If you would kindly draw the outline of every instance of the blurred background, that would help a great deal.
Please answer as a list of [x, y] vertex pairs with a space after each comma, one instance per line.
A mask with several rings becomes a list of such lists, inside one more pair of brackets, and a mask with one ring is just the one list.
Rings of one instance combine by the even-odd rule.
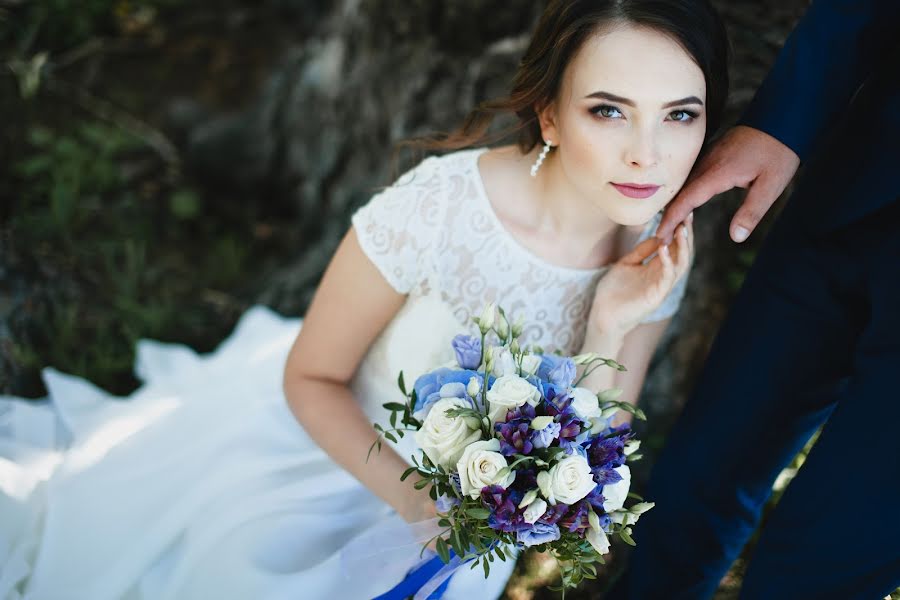
[[[413, 136], [453, 129], [477, 102], [504, 94], [544, 2], [537, 0], [337, 0], [183, 1], [173, 0], [0, 0], [0, 137], [0, 393], [36, 398], [46, 394], [39, 373], [45, 365], [82, 376], [122, 396], [139, 385], [132, 372], [134, 344], [140, 337], [183, 343], [203, 352], [214, 349], [249, 305], [263, 303], [286, 315], [302, 316], [331, 254], [349, 225], [349, 214], [418, 158], [394, 153], [395, 143]], [[641, 402], [650, 420], [641, 426], [644, 455], [635, 476], [638, 491], [697, 375], [713, 337], [773, 215], [746, 245], [736, 246], [728, 240], [727, 225], [742, 194], [728, 193], [696, 214], [697, 254], [684, 303], [653, 361]], [[728, 123], [737, 119], [810, 0], [714, 0], [729, 28], [733, 49]], [[524, 554], [506, 593], [511, 599], [556, 598], [554, 561], [534, 552]], [[724, 580], [717, 598], [735, 598], [752, 543]], [[627, 548], [615, 545], [604, 578], [614, 577], [627, 559]], [[603, 580], [566, 597], [595, 599], [606, 585]], [[802, 453], [778, 481], [771, 507], [804, 457]]]

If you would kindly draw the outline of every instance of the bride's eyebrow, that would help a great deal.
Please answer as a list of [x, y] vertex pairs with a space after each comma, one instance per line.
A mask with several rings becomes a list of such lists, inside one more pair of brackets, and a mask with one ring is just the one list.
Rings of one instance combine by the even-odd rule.
[[[605, 99], [614, 102], [620, 103], [628, 106], [635, 107], [636, 105], [634, 101], [617, 95], [602, 91], [597, 91], [585, 97], [592, 98]], [[695, 96], [689, 96], [684, 98], [663, 104], [661, 108], [670, 108], [676, 106], [694, 104], [703, 106], [703, 102]]]

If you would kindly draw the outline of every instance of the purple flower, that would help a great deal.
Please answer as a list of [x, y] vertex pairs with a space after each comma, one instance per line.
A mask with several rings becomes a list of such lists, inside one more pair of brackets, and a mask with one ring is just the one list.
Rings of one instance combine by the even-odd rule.
[[545, 448], [549, 447], [553, 440], [559, 437], [561, 429], [560, 423], [552, 422], [542, 429], [533, 433], [531, 438], [533, 446], [536, 448]]
[[530, 525], [524, 521], [523, 512], [517, 506], [522, 498], [522, 493], [512, 488], [505, 489], [498, 485], [491, 485], [483, 488], [481, 492], [481, 498], [483, 506], [491, 511], [487, 524], [493, 529], [506, 532], [515, 532]]
[[587, 448], [587, 457], [595, 482], [600, 486], [616, 483], [622, 479], [615, 469], [625, 464], [624, 443], [634, 435], [629, 429], [620, 427], [616, 430], [622, 434], [612, 437], [599, 437], [592, 439]]
[[436, 507], [439, 513], [446, 513], [450, 511], [452, 507], [459, 505], [460, 502], [458, 498], [448, 496], [445, 494], [441, 494], [435, 502]]
[[464, 369], [477, 369], [481, 363], [482, 345], [480, 339], [473, 336], [460, 334], [454, 337], [451, 343], [455, 353], [458, 364]]
[[611, 438], [599, 439], [592, 440], [588, 446], [587, 455], [588, 461], [591, 467], [609, 467], [613, 468], [621, 466], [625, 463], [624, 444], [619, 436]]
[[535, 417], [535, 409], [527, 403], [521, 406], [507, 411], [505, 422], [499, 422], [495, 424], [495, 429], [500, 435], [500, 452], [505, 456], [510, 456], [517, 453], [530, 454], [533, 448], [532, 435], [530, 428], [530, 423]]
[[593, 467], [591, 470], [593, 477], [593, 479], [598, 485], [603, 486], [616, 483], [622, 480], [622, 476], [612, 467], [606, 466]]
[[548, 524], [537, 522], [530, 528], [517, 530], [517, 541], [527, 547], [551, 542], [560, 539], [560, 531], [558, 526], [554, 524]]
[[537, 376], [543, 381], [547, 381], [559, 390], [564, 391], [570, 388], [576, 377], [576, 367], [574, 363], [570, 358], [551, 354], [541, 356], [541, 364], [538, 369]]
[[588, 514], [593, 510], [590, 504], [584, 500], [582, 500], [571, 506], [569, 511], [558, 521], [559, 526], [567, 528], [571, 532], [582, 532], [590, 526]]
[[562, 503], [556, 503], [558, 504], [548, 506], [546, 512], [536, 522], [548, 524], [556, 524], [565, 515], [569, 508], [569, 505]]

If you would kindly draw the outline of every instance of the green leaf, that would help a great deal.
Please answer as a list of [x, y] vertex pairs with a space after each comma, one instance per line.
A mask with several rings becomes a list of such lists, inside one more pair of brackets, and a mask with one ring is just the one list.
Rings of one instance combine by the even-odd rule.
[[411, 474], [416, 471], [417, 471], [417, 467], [413, 466], [407, 468], [401, 476], [400, 479], [401, 481], [405, 481], [408, 477]]
[[491, 514], [488, 509], [480, 508], [473, 508], [475, 507], [466, 509], [466, 514], [474, 518], [483, 520], [488, 518]]
[[452, 541], [457, 555], [461, 556], [465, 554], [466, 549], [462, 542], [459, 529], [453, 529], [451, 536]]
[[444, 539], [438, 536], [436, 543], [436, 548], [439, 555], [442, 561], [446, 564], [450, 562], [450, 559], [448, 547]]
[[426, 486], [430, 484], [430, 481], [426, 479], [422, 479], [414, 484], [414, 489], [419, 490], [424, 489]]
[[490, 571], [490, 567], [489, 562], [488, 560], [483, 558], [482, 560], [482, 564], [485, 578], [488, 578]]
[[403, 411], [407, 408], [405, 405], [395, 402], [389, 402], [382, 405], [385, 409], [393, 411]]
[[619, 535], [624, 542], [632, 546], [636, 546], [636, 544], [631, 536], [627, 532], [624, 528], [619, 533]]
[[398, 385], [401, 391], [404, 395], [407, 395], [403, 373], [402, 370], [399, 374], [398, 379]]
[[394, 443], [397, 443], [397, 438], [390, 432], [384, 432], [384, 437]]
[[201, 213], [201, 205], [199, 197], [193, 191], [182, 189], [174, 192], [169, 199], [169, 208], [173, 216], [180, 220], [190, 220], [195, 218]]

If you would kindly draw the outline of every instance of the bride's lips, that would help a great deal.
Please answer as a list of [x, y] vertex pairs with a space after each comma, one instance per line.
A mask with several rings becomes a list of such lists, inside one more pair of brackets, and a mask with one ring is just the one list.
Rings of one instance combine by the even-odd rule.
[[655, 185], [629, 183], [623, 184], [611, 183], [611, 185], [624, 195], [631, 198], [647, 198], [655, 194], [661, 186]]

